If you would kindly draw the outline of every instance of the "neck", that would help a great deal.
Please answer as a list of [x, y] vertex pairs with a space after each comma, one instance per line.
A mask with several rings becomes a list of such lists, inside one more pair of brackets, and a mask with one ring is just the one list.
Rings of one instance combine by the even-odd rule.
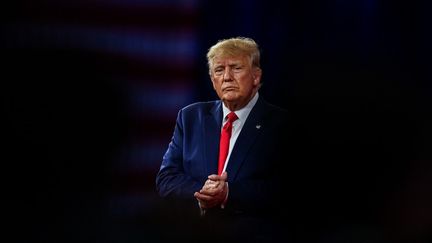
[[234, 111], [239, 110], [244, 107], [247, 103], [245, 104], [240, 104], [235, 102], [231, 102], [223, 101], [224, 105], [231, 111]]

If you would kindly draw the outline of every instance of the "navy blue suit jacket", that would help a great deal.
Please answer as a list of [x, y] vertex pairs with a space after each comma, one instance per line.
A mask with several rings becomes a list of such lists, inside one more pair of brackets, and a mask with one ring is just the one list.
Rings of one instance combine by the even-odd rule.
[[[287, 152], [283, 145], [283, 141], [287, 139], [288, 115], [287, 111], [266, 102], [260, 97], [249, 115], [233, 148], [226, 170], [228, 174], [229, 192], [228, 200], [224, 211], [239, 214], [252, 214], [269, 212], [278, 198], [282, 173], [281, 169], [286, 162], [286, 156], [280, 156]], [[181, 199], [192, 199], [198, 208], [196, 201], [193, 194], [201, 189], [209, 174], [217, 174], [217, 165], [222, 118], [222, 105], [220, 101], [203, 102], [192, 104], [179, 111], [173, 137], [165, 154], [156, 179], [158, 193], [163, 197]]]

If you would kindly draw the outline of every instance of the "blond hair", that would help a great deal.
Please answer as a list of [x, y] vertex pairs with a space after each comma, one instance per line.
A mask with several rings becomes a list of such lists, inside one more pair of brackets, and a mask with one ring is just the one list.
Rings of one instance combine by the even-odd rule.
[[216, 44], [209, 48], [209, 50], [207, 54], [207, 58], [209, 70], [211, 73], [211, 68], [213, 64], [213, 60], [216, 56], [225, 57], [244, 56], [248, 57], [251, 62], [252, 66], [260, 68], [260, 53], [258, 45], [254, 40], [250, 38], [240, 37], [232, 38], [227, 39], [219, 40]]

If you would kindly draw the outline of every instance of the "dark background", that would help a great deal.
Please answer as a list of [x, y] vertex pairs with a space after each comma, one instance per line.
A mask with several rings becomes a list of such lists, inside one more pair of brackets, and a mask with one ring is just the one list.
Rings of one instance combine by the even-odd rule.
[[269, 101], [290, 110], [298, 123], [302, 136], [298, 140], [308, 146], [297, 152], [303, 155], [301, 164], [291, 161], [300, 170], [294, 183], [299, 193], [288, 200], [300, 202], [298, 208], [290, 209], [296, 212], [295, 227], [286, 230], [294, 235], [286, 238], [302, 241], [331, 242], [361, 242], [367, 239], [373, 242], [428, 242], [432, 226], [431, 106], [432, 88], [431, 81], [432, 3], [415, 1], [400, 3], [396, 1], [281, 1], [116, 1], [46, 1], [8, 1], [1, 7], [1, 138], [2, 142], [1, 197], [1, 217], [8, 242], [157, 242], [176, 231], [167, 230], [180, 220], [162, 221], [160, 216], [167, 214], [154, 190], [154, 180], [163, 154], [171, 138], [178, 109], [192, 102], [216, 99], [209, 80], [205, 56], [207, 49], [220, 39], [238, 36], [253, 37], [262, 50], [263, 86], [259, 93]]

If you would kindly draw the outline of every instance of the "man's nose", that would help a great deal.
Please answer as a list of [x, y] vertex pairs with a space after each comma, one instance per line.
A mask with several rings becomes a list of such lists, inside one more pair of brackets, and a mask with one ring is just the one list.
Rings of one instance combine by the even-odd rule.
[[232, 73], [230, 68], [226, 68], [224, 72], [223, 79], [227, 81], [233, 80], [232, 79]]

